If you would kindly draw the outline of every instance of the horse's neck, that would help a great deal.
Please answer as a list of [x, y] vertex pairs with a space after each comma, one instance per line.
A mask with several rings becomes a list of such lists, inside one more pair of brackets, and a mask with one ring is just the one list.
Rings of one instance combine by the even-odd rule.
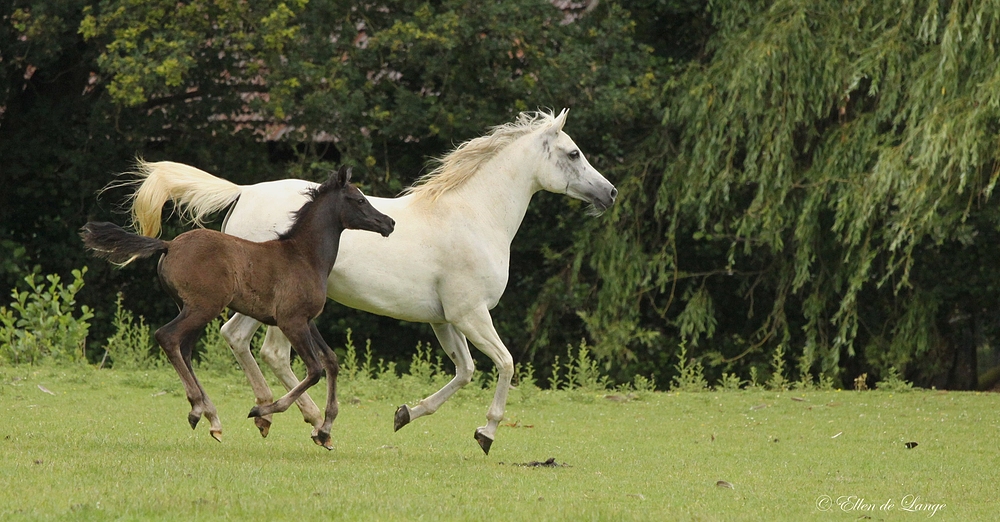
[[322, 208], [314, 208], [310, 216], [304, 216], [303, 221], [285, 241], [287, 246], [296, 250], [297, 254], [306, 258], [308, 262], [324, 278], [332, 269], [338, 252], [342, 228], [336, 220], [330, 219], [328, 214], [329, 210]]
[[483, 227], [483, 233], [497, 233], [504, 237], [508, 246], [520, 227], [533, 194], [539, 190], [532, 175], [532, 162], [523, 155], [512, 153], [494, 157], [475, 174], [460, 186], [441, 196], [444, 204], [449, 201], [469, 209], [472, 218], [471, 223]]

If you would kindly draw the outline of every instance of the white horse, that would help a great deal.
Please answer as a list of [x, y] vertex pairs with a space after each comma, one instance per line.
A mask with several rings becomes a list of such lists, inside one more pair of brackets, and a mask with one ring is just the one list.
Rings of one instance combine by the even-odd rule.
[[[522, 113], [516, 121], [493, 128], [489, 134], [466, 142], [438, 160], [438, 165], [399, 198], [369, 198], [373, 206], [396, 221], [395, 231], [389, 238], [347, 230], [342, 235], [338, 259], [329, 277], [328, 298], [354, 308], [407, 321], [429, 323], [456, 368], [456, 376], [440, 390], [411, 407], [404, 404], [397, 409], [393, 423], [396, 430], [415, 419], [435, 412], [452, 394], [470, 382], [475, 368], [467, 340], [488, 356], [498, 369], [498, 381], [485, 426], [476, 429], [475, 438], [487, 455], [504, 412], [513, 371], [513, 359], [496, 332], [490, 314], [507, 286], [510, 246], [534, 193], [545, 190], [583, 200], [600, 212], [612, 205], [618, 190], [593, 168], [563, 129], [568, 110], [556, 116], [545, 113]], [[139, 164], [139, 187], [133, 196], [132, 211], [135, 224], [145, 236], [159, 234], [161, 210], [167, 200], [173, 200], [176, 209], [198, 224], [209, 214], [234, 204], [222, 225], [225, 233], [256, 241], [269, 240], [288, 227], [292, 213], [306, 201], [305, 193], [316, 183], [291, 179], [241, 186], [179, 163], [161, 162]], [[259, 404], [270, 404], [274, 399], [250, 351], [250, 339], [261, 323], [237, 313], [221, 329], [249, 380]], [[290, 343], [276, 327], [268, 328], [260, 355], [289, 390], [299, 383], [289, 366]], [[298, 403], [306, 422], [320, 427], [324, 416], [307, 394]], [[263, 436], [267, 435], [270, 419], [256, 420]]]

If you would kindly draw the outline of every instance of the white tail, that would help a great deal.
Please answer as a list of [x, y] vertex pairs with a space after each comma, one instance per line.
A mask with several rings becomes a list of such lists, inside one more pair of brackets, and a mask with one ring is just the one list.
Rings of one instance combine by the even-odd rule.
[[225, 208], [234, 202], [244, 188], [234, 183], [214, 176], [204, 171], [184, 164], [166, 161], [149, 163], [139, 159], [135, 171], [131, 173], [139, 179], [124, 184], [139, 184], [138, 188], [130, 198], [131, 204], [130, 213], [132, 217], [133, 226], [144, 236], [155, 237], [160, 234], [162, 209], [168, 200], [173, 202], [175, 211], [185, 220], [202, 227], [204, 219], [209, 215]]

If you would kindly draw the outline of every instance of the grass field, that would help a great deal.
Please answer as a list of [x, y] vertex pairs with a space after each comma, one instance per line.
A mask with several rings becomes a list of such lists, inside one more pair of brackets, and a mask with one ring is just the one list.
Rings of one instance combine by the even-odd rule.
[[[433, 391], [433, 386], [387, 386], [363, 389], [344, 381], [340, 415], [334, 426], [334, 452], [314, 446], [297, 410], [276, 416], [268, 439], [262, 439], [246, 414], [254, 401], [241, 375], [200, 377], [223, 417], [223, 443], [212, 441], [205, 423], [192, 432], [186, 421], [188, 406], [173, 370], [125, 372], [84, 367], [0, 368], [0, 405], [5, 421], [0, 429], [0, 520], [139, 520], [807, 520], [995, 520], [1000, 458], [1000, 395], [944, 392], [762, 392], [647, 393], [639, 400], [572, 391], [513, 391], [505, 420], [489, 456], [484, 456], [471, 435], [484, 420], [489, 390], [463, 390], [433, 416], [419, 419], [396, 434], [391, 430], [394, 408]], [[563, 466], [523, 466], [551, 458]], [[320, 402], [323, 385], [312, 395]]]

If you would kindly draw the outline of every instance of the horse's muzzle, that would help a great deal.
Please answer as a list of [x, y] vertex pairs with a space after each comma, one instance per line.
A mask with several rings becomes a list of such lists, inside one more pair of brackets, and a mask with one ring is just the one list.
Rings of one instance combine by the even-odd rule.
[[600, 194], [593, 198], [591, 203], [598, 212], [603, 212], [612, 206], [616, 199], [618, 192], [616, 188], [612, 186], [607, 193]]
[[377, 230], [383, 237], [387, 237], [394, 231], [395, 223], [393, 219], [387, 217], [383, 220], [379, 220]]

